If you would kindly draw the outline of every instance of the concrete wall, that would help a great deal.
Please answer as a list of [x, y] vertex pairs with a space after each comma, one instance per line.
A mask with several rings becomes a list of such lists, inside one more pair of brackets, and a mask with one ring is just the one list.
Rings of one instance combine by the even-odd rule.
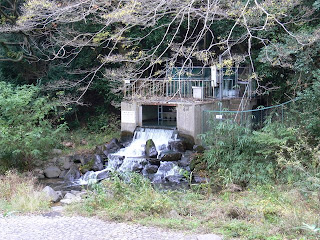
[[137, 102], [133, 101], [131, 102], [121, 102], [121, 131], [135, 132], [134, 131], [137, 126], [139, 126], [139, 105]]
[[[222, 109], [237, 110], [241, 99], [228, 99], [221, 102], [216, 101], [212, 102], [190, 102], [186, 103], [182, 102], [177, 102], [176, 104], [177, 128], [179, 132], [192, 136], [197, 144], [202, 143], [198, 135], [202, 133], [203, 119], [203, 110], [218, 110]], [[140, 103], [142, 102], [131, 101], [133, 102], [121, 102], [121, 131], [133, 132], [137, 126], [142, 126], [142, 121], [152, 118], [157, 117], [157, 105], [162, 103], [158, 103], [150, 102], [150, 104], [155, 106], [146, 106], [146, 102]], [[252, 106], [256, 104], [255, 99], [247, 105], [246, 109], [252, 109]]]

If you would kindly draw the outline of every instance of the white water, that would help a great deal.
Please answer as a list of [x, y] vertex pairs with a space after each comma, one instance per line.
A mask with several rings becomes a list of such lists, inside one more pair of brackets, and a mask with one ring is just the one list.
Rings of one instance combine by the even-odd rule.
[[177, 137], [173, 136], [174, 130], [168, 129], [159, 129], [145, 128], [141, 128], [137, 130], [139, 131], [135, 131], [134, 135], [133, 140], [130, 144], [130, 145], [125, 148], [121, 149], [116, 153], [114, 155], [122, 156], [127, 157], [141, 157], [145, 155], [145, 145], [147, 140], [152, 139], [155, 144], [158, 153], [166, 149], [169, 141]]
[[147, 140], [152, 139], [156, 147], [157, 152], [160, 154], [161, 151], [168, 149], [168, 144], [170, 140], [176, 140], [177, 136], [172, 129], [162, 129], [144, 128], [140, 128], [134, 132], [134, 136], [132, 142], [125, 148], [120, 149], [119, 151], [113, 154], [108, 154], [108, 164], [107, 168], [101, 171], [95, 172], [91, 171], [87, 173], [81, 178], [78, 181], [79, 184], [83, 185], [97, 182], [99, 179], [98, 174], [104, 173], [108, 171], [112, 171], [116, 170], [122, 172], [133, 171], [133, 169], [146, 161], [143, 157], [145, 157], [145, 146]]

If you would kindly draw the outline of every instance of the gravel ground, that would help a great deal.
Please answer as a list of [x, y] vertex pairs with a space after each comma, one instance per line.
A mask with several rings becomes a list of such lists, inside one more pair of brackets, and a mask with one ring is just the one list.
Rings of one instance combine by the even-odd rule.
[[192, 235], [181, 232], [174, 232], [152, 227], [148, 227], [137, 225], [122, 223], [117, 223], [107, 222], [94, 218], [89, 218], [77, 216], [75, 217], [70, 217], [62, 216], [58, 213], [53, 213], [46, 215], [18, 216], [0, 217], [0, 240], [48, 240], [88, 240], [106, 240], [104, 239], [113, 240], [163, 240], [167, 239], [174, 240], [221, 240], [221, 238], [213, 234], [203, 235]]

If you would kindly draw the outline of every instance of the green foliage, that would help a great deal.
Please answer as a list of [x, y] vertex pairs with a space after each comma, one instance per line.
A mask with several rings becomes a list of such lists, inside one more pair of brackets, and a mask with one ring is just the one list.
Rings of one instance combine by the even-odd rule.
[[25, 85], [20, 87], [16, 87], [4, 82], [0, 82], [0, 161], [7, 167], [15, 167], [22, 168], [29, 167], [33, 159], [43, 159], [51, 149], [59, 145], [61, 136], [66, 128], [66, 124], [59, 124], [53, 127], [53, 124], [47, 117], [54, 112], [56, 105], [55, 103], [51, 103], [48, 98], [40, 96], [40, 89], [31, 85]]
[[290, 128], [278, 123], [269, 124], [260, 130], [252, 132], [245, 128], [231, 122], [222, 122], [217, 125], [208, 133], [203, 138], [211, 148], [204, 154], [204, 159], [207, 163], [208, 169], [219, 184], [237, 183], [240, 184], [256, 183], [277, 182], [293, 183], [298, 181], [307, 177], [306, 173], [317, 174], [318, 168], [318, 160], [314, 155], [314, 149], [309, 146], [305, 138], [300, 134], [298, 129], [290, 127]]
[[300, 99], [297, 103], [296, 110], [300, 113], [299, 117], [300, 117], [299, 121], [301, 122], [301, 128], [304, 128], [308, 133], [310, 135], [319, 140], [320, 136], [320, 104], [319, 106], [320, 100], [320, 70], [317, 70], [314, 75], [317, 77], [317, 81], [309, 88], [304, 91], [299, 95]]

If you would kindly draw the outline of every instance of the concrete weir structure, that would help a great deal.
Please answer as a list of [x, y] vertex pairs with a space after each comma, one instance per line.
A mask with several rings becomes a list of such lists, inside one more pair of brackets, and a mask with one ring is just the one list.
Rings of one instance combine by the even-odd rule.
[[203, 116], [203, 112], [207, 110], [219, 110], [226, 109], [235, 111], [244, 110], [251, 110], [256, 103], [254, 96], [253, 84], [251, 82], [250, 73], [250, 69], [245, 67], [221, 68], [220, 69], [215, 66], [207, 67], [180, 68], [176, 67], [169, 71], [164, 79], [148, 79], [126, 80], [124, 84], [124, 99], [121, 105], [121, 131], [126, 132], [133, 133], [137, 126], [156, 127], [167, 127], [176, 128], [181, 134], [185, 134], [193, 137], [196, 143], [200, 143], [199, 134], [201, 134], [204, 120]]
[[[137, 100], [125, 101], [121, 102], [121, 131], [133, 133], [137, 126], [151, 127], [176, 128], [178, 132], [193, 137], [196, 143], [200, 143], [199, 133], [200, 135], [202, 133], [203, 119], [203, 110], [213, 110], [224, 109], [237, 110], [242, 99], [237, 98], [233, 99], [224, 99], [221, 101], [199, 101], [195, 99], [192, 101], [172, 101], [168, 102], [164, 101], [141, 101]], [[252, 106], [257, 102], [252, 99], [245, 109], [252, 109]], [[164, 108], [171, 110], [167, 112], [163, 112], [161, 117], [161, 111], [157, 111]]]

